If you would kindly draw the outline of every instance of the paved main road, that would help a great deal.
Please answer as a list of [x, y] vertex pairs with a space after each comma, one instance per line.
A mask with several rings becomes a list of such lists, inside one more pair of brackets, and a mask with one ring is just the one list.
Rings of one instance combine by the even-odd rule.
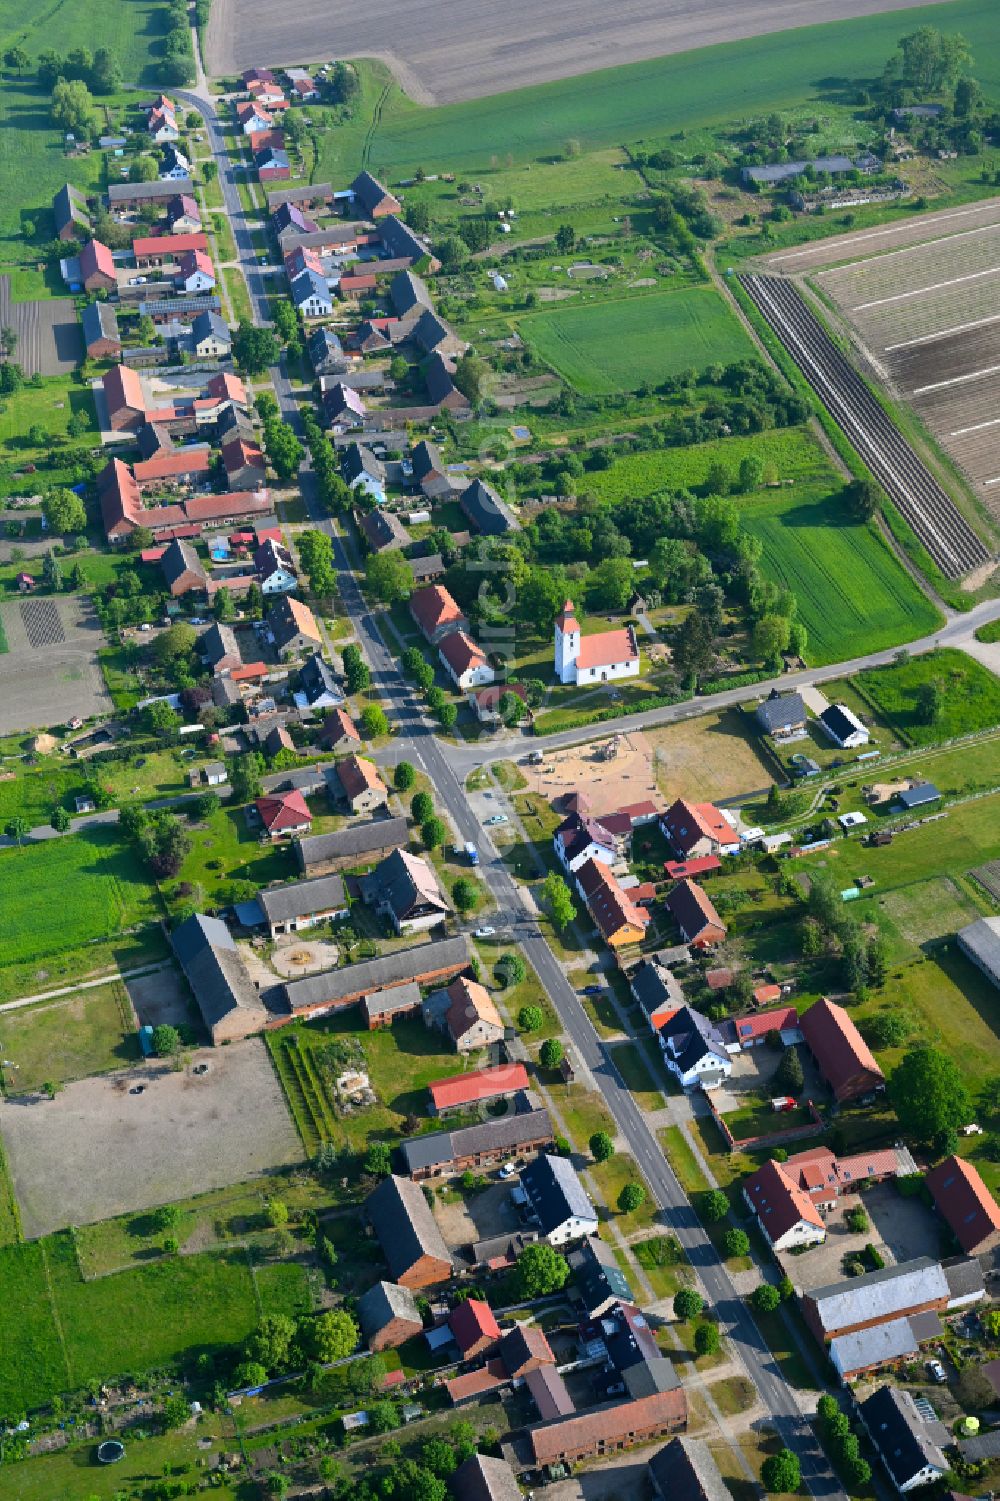
[[[564, 1031], [584, 1064], [590, 1069], [662, 1212], [664, 1222], [685, 1248], [709, 1299], [783, 1439], [798, 1454], [809, 1491], [817, 1498], [846, 1501], [846, 1497], [800, 1408], [793, 1388], [784, 1378], [666, 1160], [652, 1131], [630, 1095], [555, 957], [497, 851], [471, 811], [464, 788], [465, 764], [462, 754], [438, 741], [382, 638], [377, 619], [365, 604], [342, 543], [318, 505], [314, 477], [307, 463], [300, 476], [303, 497], [311, 519], [332, 537], [341, 597], [371, 667], [374, 687], [390, 703], [397, 751], [423, 768], [460, 839], [476, 842], [481, 849], [482, 873], [499, 909], [498, 923], [509, 928], [521, 943], [558, 1012]], [[265, 283], [260, 274], [213, 105], [201, 74], [195, 91], [180, 91], [181, 100], [203, 114], [252, 303], [255, 323], [266, 322]], [[283, 417], [298, 429], [301, 421], [284, 368], [270, 372]]]

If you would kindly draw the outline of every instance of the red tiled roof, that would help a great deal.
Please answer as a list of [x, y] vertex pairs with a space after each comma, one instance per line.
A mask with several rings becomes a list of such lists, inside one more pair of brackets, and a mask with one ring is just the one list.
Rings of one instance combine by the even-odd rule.
[[658, 1429], [678, 1427], [687, 1420], [687, 1399], [683, 1387], [637, 1399], [591, 1409], [575, 1416], [531, 1427], [526, 1430], [535, 1464], [546, 1464], [557, 1459], [561, 1453], [585, 1448], [596, 1454], [600, 1446], [630, 1441], [632, 1435], [648, 1433]]
[[320, 740], [330, 741], [344, 736], [360, 744], [360, 735], [350, 715], [343, 708], [335, 708], [329, 713], [324, 721], [320, 735]]
[[367, 790], [386, 791], [385, 786], [374, 764], [366, 758], [352, 755], [337, 764], [337, 774], [346, 795], [350, 800]]
[[718, 928], [724, 936], [727, 930], [706, 892], [694, 881], [686, 879], [679, 882], [666, 897], [666, 905], [682, 929], [687, 941], [693, 941], [708, 928]]
[[235, 682], [250, 681], [260, 679], [267, 675], [268, 669], [263, 660], [252, 663], [244, 664], [232, 670], [230, 677]]
[[721, 860], [716, 855], [709, 855], [685, 861], [666, 861], [664, 867], [666, 873], [675, 880], [691, 877], [703, 876], [716, 872], [722, 868]]
[[460, 677], [467, 671], [487, 665], [487, 658], [475, 642], [463, 630], [457, 630], [445, 636], [440, 644], [439, 651], [455, 674]]
[[[734, 1022], [738, 1040], [742, 1043], [764, 1037], [772, 1030], [779, 1031], [796, 1028], [799, 1020], [797, 1010], [793, 1007], [786, 1007], [779, 1010], [766, 1011], [753, 1016], [739, 1018]], [[780, 997], [780, 987], [760, 987], [776, 990]]]
[[841, 1006], [823, 997], [805, 1012], [800, 1023], [804, 1038], [815, 1058], [821, 1072], [838, 1100], [867, 1092], [885, 1080], [884, 1076], [853, 1020]]
[[110, 415], [124, 408], [130, 408], [141, 412], [145, 412], [145, 399], [139, 375], [134, 369], [123, 365], [115, 365], [102, 375], [102, 384]]
[[116, 275], [112, 252], [107, 246], [95, 239], [91, 239], [82, 247], [79, 258], [81, 272], [85, 280], [96, 272], [113, 279]]
[[662, 821], [665, 834], [677, 848], [683, 852], [690, 850], [701, 838], [707, 838], [724, 847], [738, 845], [738, 837], [719, 809], [709, 802], [694, 803], [678, 798], [663, 816]]
[[133, 240], [133, 253], [137, 259], [153, 256], [178, 257], [185, 252], [206, 251], [208, 247], [207, 236], [201, 231], [175, 235], [141, 237]]
[[279, 793], [262, 797], [256, 800], [256, 806], [265, 829], [271, 832], [300, 827], [304, 824], [311, 824], [312, 816], [303, 794], [297, 790], [284, 793]]
[[185, 514], [191, 519], [200, 521], [223, 520], [258, 512], [270, 512], [271, 504], [267, 492], [234, 491], [224, 495], [208, 495], [192, 497], [183, 502]]
[[443, 625], [451, 623], [457, 624], [464, 619], [462, 611], [448, 590], [441, 585], [431, 585], [413, 592], [410, 599], [411, 612], [424, 634], [430, 636]]
[[431, 1082], [428, 1087], [434, 1107], [438, 1111], [473, 1104], [529, 1087], [529, 1077], [523, 1064], [502, 1065], [459, 1074], [449, 1078]]
[[1000, 1208], [992, 1197], [975, 1166], [956, 1156], [950, 1156], [927, 1173], [925, 1180], [939, 1211], [954, 1233], [963, 1251], [973, 1253], [986, 1239], [1000, 1231]]
[[757, 1214], [766, 1235], [773, 1244], [802, 1220], [821, 1229], [823, 1222], [820, 1212], [806, 1191], [799, 1186], [782, 1166], [773, 1160], [769, 1160], [747, 1179], [744, 1185], [744, 1193]]
[[577, 880], [591, 915], [605, 939], [611, 939], [628, 926], [643, 930], [650, 922], [650, 914], [635, 904], [628, 892], [622, 889], [616, 878], [602, 862], [590, 858], [577, 871]]
[[463, 1354], [477, 1345], [482, 1339], [500, 1340], [501, 1331], [492, 1310], [487, 1302], [478, 1299], [468, 1298], [459, 1303], [450, 1313], [448, 1322], [455, 1340]]
[[581, 637], [576, 667], [588, 669], [611, 666], [637, 660], [639, 653], [633, 628], [629, 626]]
[[205, 389], [211, 395], [223, 400], [229, 400], [241, 406], [247, 406], [247, 394], [245, 385], [240, 378], [229, 372], [218, 372], [207, 383]]
[[133, 468], [135, 480], [140, 485], [158, 480], [187, 475], [208, 473], [211, 461], [211, 455], [208, 449], [183, 449], [160, 454], [148, 460], [136, 463]]
[[484, 1367], [445, 1381], [443, 1385], [452, 1402], [456, 1403], [489, 1393], [506, 1384], [509, 1378], [501, 1361], [495, 1358], [486, 1362]]

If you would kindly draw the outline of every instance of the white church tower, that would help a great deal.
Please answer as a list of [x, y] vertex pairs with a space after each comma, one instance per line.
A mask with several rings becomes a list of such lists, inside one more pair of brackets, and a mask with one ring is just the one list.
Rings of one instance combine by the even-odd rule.
[[581, 633], [579, 624], [575, 617], [573, 602], [567, 598], [560, 614], [555, 620], [555, 671], [562, 684], [575, 684], [577, 680], [577, 661], [580, 651]]

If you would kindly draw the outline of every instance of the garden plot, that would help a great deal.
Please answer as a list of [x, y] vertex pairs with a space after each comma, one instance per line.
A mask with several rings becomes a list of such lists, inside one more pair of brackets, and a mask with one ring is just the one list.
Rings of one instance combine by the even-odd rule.
[[926, 241], [889, 248], [879, 239], [841, 237], [841, 250], [864, 257], [846, 264], [818, 266], [816, 261], [787, 259], [779, 269], [810, 272], [824, 294], [833, 299], [855, 328], [864, 349], [891, 385], [909, 402], [966, 475], [995, 515], [1000, 515], [1000, 327], [1000, 205], [993, 201], [974, 217], [936, 215], [936, 233]]
[[0, 324], [12, 327], [18, 335], [17, 358], [26, 375], [55, 376], [65, 374], [78, 366], [84, 357], [83, 341], [74, 300], [67, 298], [53, 298], [20, 302], [12, 301], [10, 295], [10, 277], [0, 275]]
[[83, 718], [110, 711], [111, 705], [98, 664], [97, 651], [102, 639], [99, 623], [88, 600], [65, 597], [5, 601], [0, 607], [0, 620], [10, 649], [0, 657], [0, 734], [63, 723], [73, 715]]

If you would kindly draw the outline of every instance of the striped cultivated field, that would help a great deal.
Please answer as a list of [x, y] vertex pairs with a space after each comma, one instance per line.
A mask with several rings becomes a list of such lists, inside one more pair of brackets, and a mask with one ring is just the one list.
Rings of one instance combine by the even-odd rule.
[[884, 230], [842, 236], [802, 252], [772, 258], [771, 267], [785, 274], [807, 274], [849, 319], [871, 361], [895, 393], [910, 402], [995, 516], [1000, 513], [1000, 198], [966, 208], [927, 215]]

